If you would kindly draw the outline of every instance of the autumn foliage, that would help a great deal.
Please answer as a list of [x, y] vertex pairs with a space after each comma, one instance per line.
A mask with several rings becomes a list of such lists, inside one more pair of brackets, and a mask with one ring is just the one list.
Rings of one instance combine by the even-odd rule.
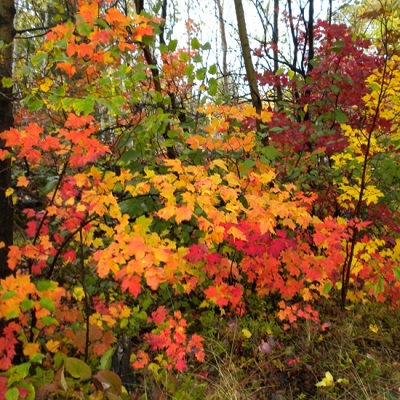
[[[0, 341], [1, 397], [33, 399], [35, 391], [79, 392], [78, 383], [90, 377], [92, 385], [86, 389], [94, 400], [99, 392], [124, 398], [119, 377], [109, 370], [112, 356], [127, 339], [131, 344], [130, 365], [137, 370], [184, 370], [205, 360], [204, 343], [198, 317], [206, 310], [212, 310], [216, 318], [242, 316], [251, 311], [252, 298], [268, 299], [284, 329], [293, 329], [301, 318], [322, 325], [319, 308], [328, 298], [342, 309], [349, 302], [381, 302], [397, 308], [400, 298], [400, 257], [399, 216], [391, 187], [398, 184], [399, 112], [400, 60], [396, 54], [382, 54], [367, 41], [355, 37], [346, 26], [317, 23], [315, 66], [306, 78], [287, 70], [276, 74], [259, 71], [259, 85], [273, 88], [281, 84], [287, 96], [296, 99], [283, 109], [266, 104], [260, 116], [248, 105], [223, 105], [218, 99], [214, 69], [201, 66], [201, 52], [209, 47], [198, 42], [158, 46], [157, 72], [145, 53], [155, 44], [161, 20], [142, 15], [128, 16], [104, 2], [82, 1], [76, 19], [54, 27], [24, 69], [29, 85], [20, 89], [25, 95], [17, 110], [15, 127], [1, 134], [8, 148], [0, 156], [13, 158], [15, 186], [6, 190], [18, 211], [17, 240], [9, 249], [9, 276], [0, 282], [0, 316], [4, 322]], [[195, 110], [197, 122], [182, 117], [195, 89], [204, 94], [204, 102]], [[167, 157], [173, 147], [178, 157]]]

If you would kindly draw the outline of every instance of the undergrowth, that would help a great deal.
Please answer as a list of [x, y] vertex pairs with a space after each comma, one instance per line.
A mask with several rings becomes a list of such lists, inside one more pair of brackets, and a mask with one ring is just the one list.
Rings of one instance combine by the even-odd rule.
[[261, 318], [260, 313], [236, 319], [227, 317], [217, 318], [210, 335], [206, 337], [207, 363], [190, 368], [188, 373], [174, 374], [167, 371], [154, 373], [150, 371], [131, 397], [135, 399], [218, 400], [304, 400], [308, 399], [345, 400], [394, 400], [400, 397], [400, 335], [399, 312], [388, 309], [379, 304], [355, 305], [340, 314], [330, 312], [329, 307], [321, 311], [321, 323], [306, 321], [298, 324], [297, 328], [284, 330], [270, 317]]

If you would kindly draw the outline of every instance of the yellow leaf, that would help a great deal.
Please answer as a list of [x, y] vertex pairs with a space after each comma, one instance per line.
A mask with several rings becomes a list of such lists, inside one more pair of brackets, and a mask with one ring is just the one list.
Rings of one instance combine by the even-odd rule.
[[5, 196], [8, 197], [12, 195], [14, 191], [14, 189], [10, 187], [5, 191]]
[[0, 241], [0, 249], [5, 247], [5, 243], [2, 241]]
[[171, 218], [176, 215], [177, 208], [174, 206], [167, 206], [162, 209], [161, 209], [157, 212], [157, 216], [165, 220], [167, 220]]
[[212, 161], [210, 165], [212, 169], [215, 166], [217, 166], [224, 170], [224, 171], [228, 172], [227, 166], [226, 165], [224, 161], [219, 159]]
[[98, 248], [102, 246], [103, 244], [103, 240], [101, 238], [98, 238], [94, 239], [92, 243], [93, 247], [97, 249]]
[[73, 296], [77, 301], [81, 301], [85, 296], [85, 294], [83, 288], [79, 286], [78, 286], [73, 289]]
[[11, 88], [13, 86], [13, 82], [12, 78], [7, 77], [3, 77], [2, 79], [2, 83], [1, 83], [4, 88]]
[[40, 347], [38, 343], [28, 343], [24, 346], [23, 353], [24, 355], [30, 357], [36, 354], [42, 353], [40, 351]]
[[249, 330], [245, 329], [241, 329], [243, 330], [241, 331], [243, 336], [247, 339], [249, 339], [252, 335], [252, 334]]
[[52, 353], [56, 353], [58, 351], [60, 344], [60, 342], [58, 341], [53, 341], [51, 338], [46, 344], [46, 348]]
[[48, 92], [49, 91], [51, 86], [52, 86], [53, 82], [50, 78], [46, 77], [44, 80], [44, 81], [40, 86], [40, 90], [44, 92]]
[[147, 168], [145, 168], [144, 171], [146, 175], [146, 178], [151, 178], [155, 176], [155, 172], [154, 171]]
[[379, 329], [377, 325], [375, 324], [371, 324], [370, 323], [369, 328], [372, 332], [376, 334], [377, 332], [378, 334]]
[[325, 376], [321, 381], [316, 384], [317, 387], [327, 387], [334, 386], [334, 379], [331, 373], [329, 372], [330, 371], [326, 372]]

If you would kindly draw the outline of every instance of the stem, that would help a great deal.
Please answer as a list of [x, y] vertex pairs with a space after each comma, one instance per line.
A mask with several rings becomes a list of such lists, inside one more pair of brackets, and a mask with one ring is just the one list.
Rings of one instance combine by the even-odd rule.
[[82, 227], [80, 227], [79, 232], [80, 243], [79, 248], [80, 267], [81, 277], [81, 282], [84, 293], [84, 308], [86, 327], [84, 358], [84, 361], [87, 362], [88, 360], [90, 341], [90, 322], [91, 308], [89, 300], [89, 294], [88, 294], [85, 282], [85, 272], [84, 257], [83, 240], [82, 231]]
[[[380, 106], [383, 100], [385, 90], [385, 78], [387, 71], [387, 57], [385, 57], [383, 66], [382, 77], [378, 99], [371, 125], [368, 132], [367, 141], [363, 162], [359, 196], [356, 205], [353, 215], [353, 220], [360, 219], [363, 200], [366, 185], [368, 161], [369, 161], [369, 154], [371, 146], [372, 137], [376, 127], [380, 110]], [[342, 270], [341, 306], [344, 311], [350, 283], [351, 269], [354, 257], [355, 248], [358, 241], [359, 229], [356, 225], [353, 229], [353, 233], [351, 237], [350, 251], [344, 262]]]

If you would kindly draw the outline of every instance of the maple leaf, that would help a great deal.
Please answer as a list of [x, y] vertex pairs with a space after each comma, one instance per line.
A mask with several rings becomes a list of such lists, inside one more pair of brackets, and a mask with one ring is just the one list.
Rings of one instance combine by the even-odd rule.
[[79, 116], [73, 113], [69, 113], [67, 117], [67, 119], [65, 123], [65, 127], [68, 127], [74, 129], [84, 127], [94, 122], [94, 117], [91, 115], [83, 116], [85, 115]]
[[77, 56], [81, 58], [90, 57], [93, 55], [94, 49], [92, 44], [91, 44], [82, 43], [75, 46], [75, 49]]
[[18, 246], [12, 245], [10, 247], [9, 245], [8, 256], [8, 266], [11, 270], [15, 270], [16, 267], [22, 255], [22, 253]]
[[216, 304], [221, 307], [228, 305], [229, 302], [228, 299], [223, 296], [220, 292], [217, 287], [213, 286], [208, 287], [205, 291], [204, 289], [204, 295], [205, 293], [206, 297], [213, 301]]
[[154, 32], [154, 30], [153, 26], [146, 24], [141, 24], [135, 28], [135, 40], [138, 41], [142, 41], [143, 36], [152, 36]]
[[58, 62], [57, 64], [57, 68], [66, 72], [69, 78], [71, 78], [76, 72], [76, 68], [72, 63], [68, 62]]
[[51, 339], [46, 342], [46, 346], [47, 350], [51, 352], [52, 353], [56, 353], [58, 350], [60, 346], [60, 342], [59, 341], [55, 341]]
[[152, 312], [151, 317], [150, 319], [157, 325], [159, 325], [166, 321], [166, 318], [168, 314], [168, 312], [164, 306], [159, 306], [156, 311]]
[[0, 149], [0, 160], [4, 160], [11, 154], [8, 150]]
[[134, 297], [136, 297], [140, 294], [141, 290], [141, 280], [137, 275], [133, 275], [132, 277], [122, 279], [121, 288], [124, 291], [128, 290]]
[[30, 357], [41, 353], [40, 350], [40, 345], [37, 343], [26, 343], [24, 346], [23, 353], [25, 356], [29, 356]]
[[80, 15], [83, 19], [83, 20], [92, 25], [94, 24], [95, 18], [98, 18], [97, 17], [99, 13], [99, 9], [98, 2], [96, 1], [86, 1], [84, 2], [80, 2], [79, 13], [79, 17]]
[[30, 181], [24, 176], [19, 176], [17, 179], [17, 186], [20, 187], [27, 187], [29, 185]]
[[176, 214], [175, 219], [178, 224], [185, 220], [188, 221], [191, 219], [192, 215], [192, 207], [186, 206], [176, 207]]
[[123, 27], [129, 25], [130, 21], [130, 19], [119, 10], [116, 8], [109, 8], [106, 14], [105, 19], [110, 25]]
[[139, 369], [143, 368], [147, 365], [149, 364], [150, 360], [149, 355], [145, 352], [141, 350], [139, 350], [135, 353], [137, 354], [134, 354], [135, 360], [132, 364], [132, 365], [135, 369]]

